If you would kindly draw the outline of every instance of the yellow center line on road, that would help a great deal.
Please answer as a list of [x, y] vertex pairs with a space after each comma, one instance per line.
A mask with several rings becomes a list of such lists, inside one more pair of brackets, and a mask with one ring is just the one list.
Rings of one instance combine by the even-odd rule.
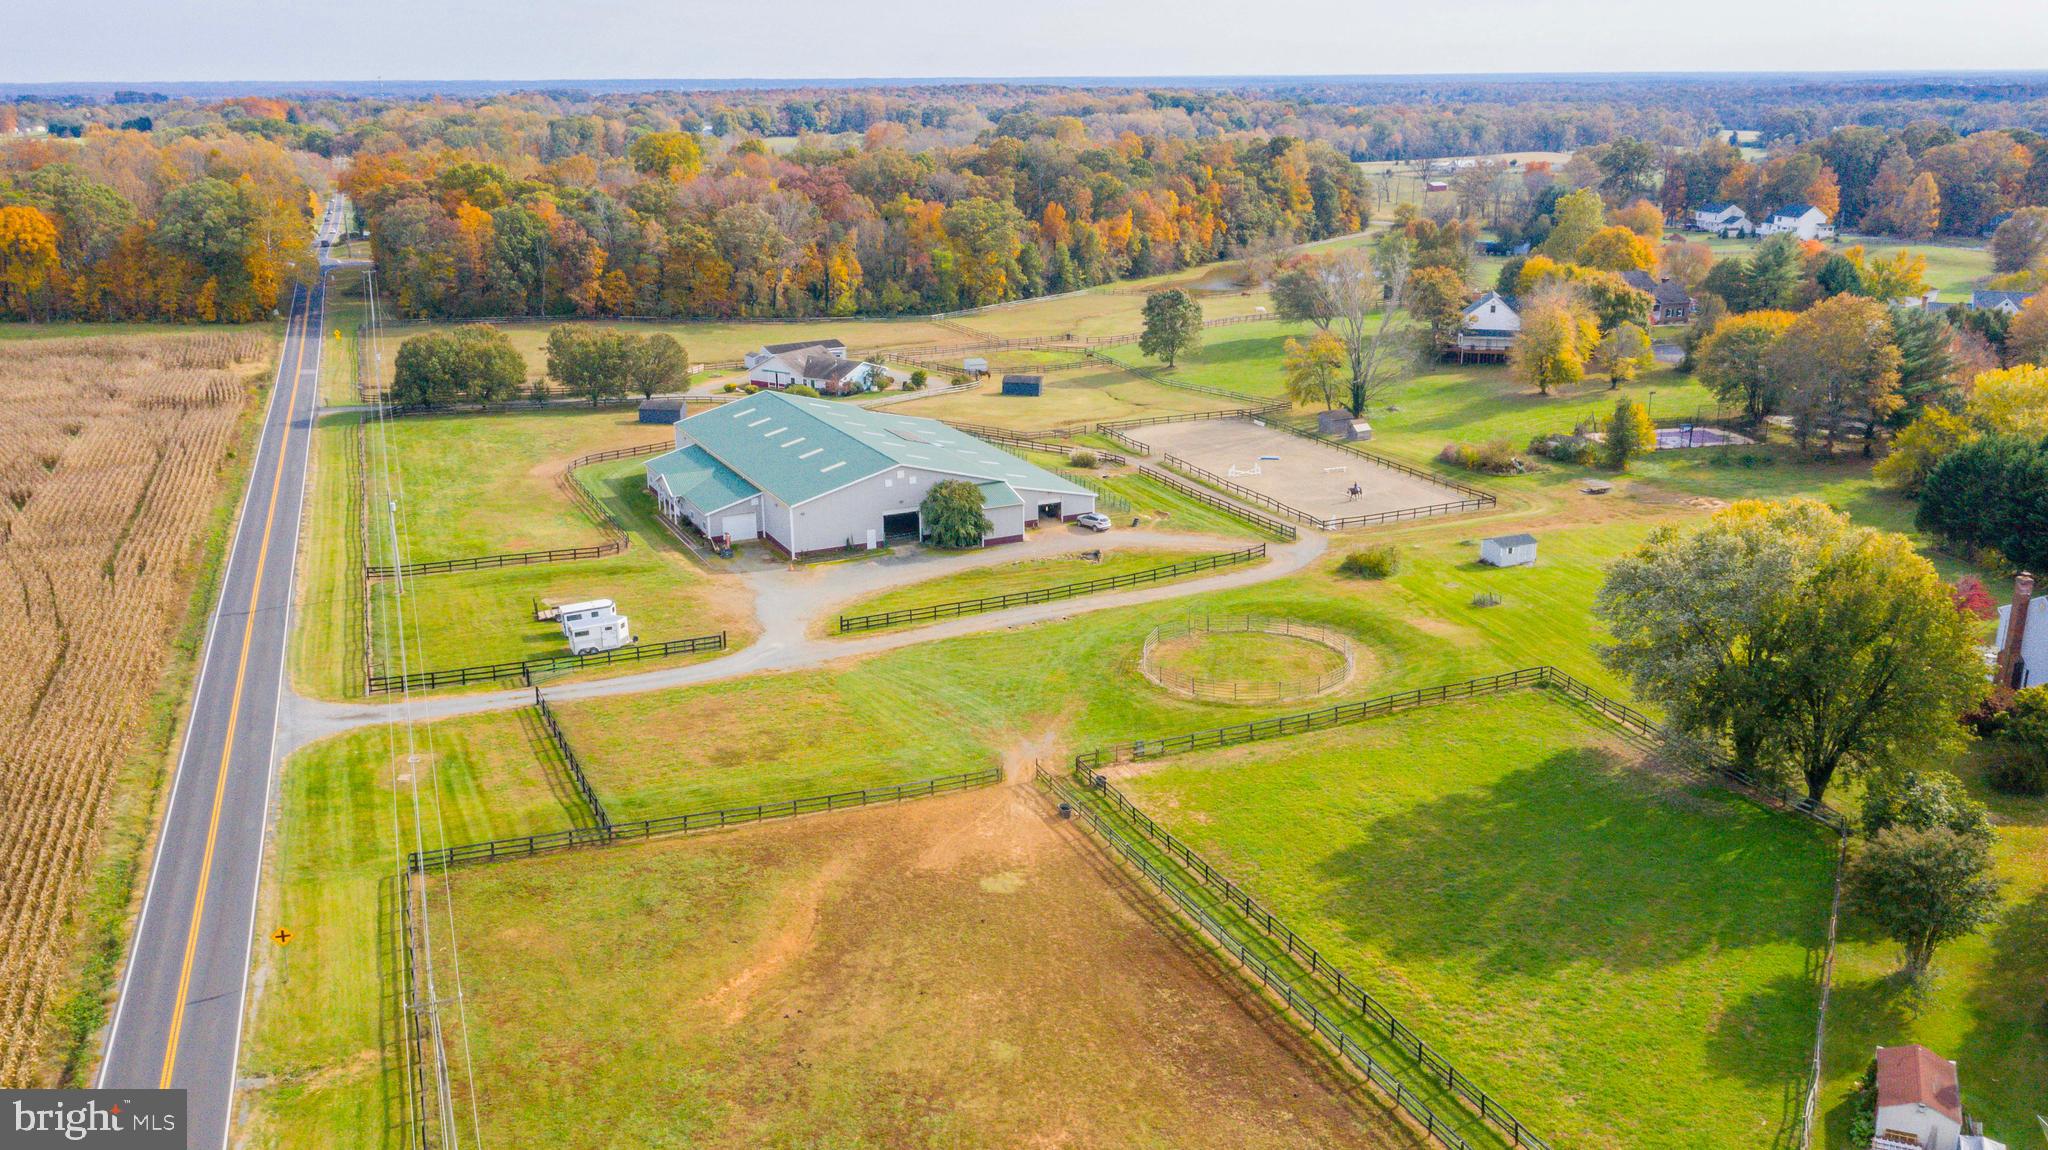
[[[308, 291], [298, 321], [298, 342], [284, 431], [274, 461], [275, 471], [249, 601], [209, 824], [183, 956], [177, 992], [173, 1004], [159, 1088], [170, 1089], [177, 1055], [182, 1023], [207, 896], [209, 879], [242, 698], [268, 551], [302, 376], [306, 334], [310, 320], [312, 292]], [[287, 340], [292, 338], [288, 322]]]

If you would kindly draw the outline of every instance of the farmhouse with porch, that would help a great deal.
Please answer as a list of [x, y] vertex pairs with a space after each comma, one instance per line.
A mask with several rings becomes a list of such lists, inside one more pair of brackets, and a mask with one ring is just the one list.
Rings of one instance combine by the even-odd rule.
[[1753, 233], [1756, 229], [1754, 224], [1739, 205], [1727, 202], [1718, 202], [1704, 205], [1693, 212], [1692, 218], [1693, 226], [1698, 230], [1727, 238], [1747, 236]]
[[1757, 235], [1791, 234], [1802, 240], [1817, 240], [1833, 238], [1835, 229], [1828, 215], [1820, 209], [1804, 203], [1792, 203], [1776, 210], [1756, 229]]
[[953, 478], [975, 484], [984, 496], [983, 513], [991, 524], [983, 545], [1020, 541], [1029, 526], [1070, 519], [1095, 509], [1095, 494], [1027, 461], [937, 421], [885, 414], [842, 403], [766, 391], [700, 413], [676, 424], [676, 449], [646, 463], [647, 480], [664, 516], [717, 541], [733, 543], [761, 540], [777, 552], [794, 557], [922, 537], [920, 505], [933, 484]]
[[1464, 309], [1460, 328], [1453, 340], [1452, 347], [1460, 363], [1505, 360], [1514, 341], [1521, 329], [1521, 321], [1518, 313], [1507, 299], [1495, 292], [1487, 292]]
[[759, 388], [781, 391], [793, 386], [808, 386], [823, 395], [843, 395], [869, 391], [886, 385], [887, 378], [882, 368], [872, 363], [848, 358], [846, 346], [837, 338], [765, 346], [745, 357], [749, 383]]

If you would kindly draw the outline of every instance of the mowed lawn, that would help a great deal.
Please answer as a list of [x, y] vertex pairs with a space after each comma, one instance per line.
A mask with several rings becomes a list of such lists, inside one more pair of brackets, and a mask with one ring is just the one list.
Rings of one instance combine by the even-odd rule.
[[1954, 766], [1975, 796], [1988, 805], [1997, 835], [1994, 851], [1996, 872], [2005, 884], [1999, 920], [1976, 935], [1947, 944], [1938, 951], [1929, 979], [1918, 989], [1897, 980], [1901, 951], [1855, 914], [1846, 917], [1837, 962], [1837, 982], [1830, 1013], [1826, 1075], [1820, 1104], [1830, 1145], [1846, 1145], [1852, 1095], [1877, 1046], [1917, 1041], [1958, 1062], [1965, 1108], [1986, 1125], [1985, 1133], [2014, 1147], [2028, 1146], [2038, 1131], [2036, 1115], [2048, 1112], [2048, 799], [1999, 795], [1984, 782], [1981, 748]]
[[[1218, 552], [1141, 547], [1123, 548], [1108, 544], [1097, 549], [1100, 559], [1087, 558], [1091, 551], [1078, 550], [1060, 555], [969, 569], [914, 583], [842, 605], [835, 610], [840, 615], [875, 614], [1125, 576]], [[1157, 581], [1164, 583], [1211, 573], [1206, 571]]]
[[380, 1145], [401, 1105], [400, 1055], [390, 1021], [399, 982], [394, 972], [398, 872], [408, 851], [559, 829], [585, 818], [530, 709], [469, 717], [408, 731], [378, 726], [310, 747], [288, 758], [280, 771], [278, 805], [285, 832], [273, 837], [259, 913], [261, 934], [284, 926], [295, 934], [289, 947], [262, 946], [255, 956], [259, 994], [242, 1055], [247, 1122], [237, 1134], [250, 1145], [347, 1150]]
[[1534, 691], [1426, 709], [1308, 736], [1158, 761], [1124, 784], [1136, 800], [1256, 895], [1553, 1145], [1622, 1148], [1742, 1148], [1774, 1144], [1795, 1131], [1819, 988], [1811, 976], [1824, 940], [1833, 862], [1831, 834], [1653, 766], [1589, 713]]
[[[383, 488], [375, 470], [385, 465], [384, 443], [401, 491], [401, 522], [411, 562], [498, 553], [596, 545], [604, 540], [604, 530], [561, 494], [556, 482], [568, 460], [595, 451], [672, 441], [672, 428], [637, 423], [633, 409], [556, 407], [523, 412], [407, 417], [372, 426], [370, 445], [373, 495]], [[373, 548], [390, 550], [373, 532]]]
[[1228, 399], [1161, 385], [1112, 366], [1096, 365], [1046, 375], [1040, 397], [1004, 396], [995, 378], [972, 391], [914, 400], [889, 406], [888, 413], [1030, 431], [1173, 414], [1229, 409], [1235, 405]]
[[892, 1150], [1041, 1145], [1096, 1148], [1423, 1148], [1424, 1137], [1391, 1119], [1382, 1100], [1340, 1075], [1231, 971], [1158, 921], [1156, 909], [1025, 783], [733, 831], [476, 868], [451, 876], [462, 908], [456, 926], [466, 993], [462, 1018], [450, 1022], [459, 1131], [480, 1122], [487, 1144], [580, 1148], [632, 1146], [791, 1147]]
[[[1970, 291], [1994, 272], [1989, 250], [1987, 246], [1940, 242], [1913, 243], [1884, 237], [1848, 235], [1827, 243], [1830, 251], [1859, 246], [1864, 249], [1866, 261], [1888, 259], [1901, 250], [1927, 257], [1926, 283], [1940, 292], [1939, 300], [1950, 303], [1967, 303]], [[1713, 250], [1716, 259], [1747, 258], [1763, 241], [1756, 239], [1726, 239], [1685, 232], [1682, 237], [1691, 242], [1704, 243]]]
[[[920, 318], [821, 318], [813, 321], [782, 323], [687, 321], [651, 323], [573, 323], [575, 329], [611, 329], [642, 336], [662, 331], [680, 341], [693, 365], [737, 361], [763, 345], [840, 338], [855, 355], [923, 345], [955, 345], [972, 338]], [[556, 324], [553, 320], [496, 324], [526, 360], [528, 380], [537, 382], [546, 376], [546, 337]], [[450, 330], [456, 325], [442, 322], [387, 327], [382, 333], [386, 349], [382, 382], [388, 388], [394, 375], [396, 350], [404, 340], [427, 332]]]

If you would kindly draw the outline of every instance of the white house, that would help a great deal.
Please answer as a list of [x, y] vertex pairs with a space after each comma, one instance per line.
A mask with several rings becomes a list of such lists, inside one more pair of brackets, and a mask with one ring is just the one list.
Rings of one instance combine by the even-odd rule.
[[1956, 1065], [1922, 1045], [1879, 1047], [1876, 1052], [1876, 1124], [1872, 1147], [1876, 1150], [1904, 1147], [1916, 1150], [1959, 1150], [1963, 1118]]
[[628, 617], [616, 613], [614, 602], [608, 598], [567, 604], [558, 609], [557, 620], [573, 654], [579, 655], [615, 649], [633, 643]]
[[1460, 328], [1452, 343], [1461, 363], [1471, 359], [1504, 359], [1521, 328], [1520, 315], [1505, 298], [1494, 292], [1487, 292], [1464, 309]]
[[1705, 204], [1693, 212], [1693, 226], [1699, 230], [1726, 237], [1747, 236], [1755, 232], [1755, 226], [1739, 205], [1727, 202]]
[[2012, 601], [1998, 608], [1998, 626], [1992, 649], [1996, 681], [2017, 688], [2048, 684], [2048, 597], [2034, 599], [2035, 578], [2023, 571], [2017, 576]]
[[1480, 559], [1482, 563], [1496, 567], [1507, 567], [1534, 564], [1537, 556], [1537, 540], [1533, 535], [1524, 533], [1483, 539], [1480, 545]]
[[2016, 315], [2036, 293], [2019, 291], [1980, 290], [1972, 290], [1969, 306], [1974, 309], [1999, 311], [2009, 316]]
[[1792, 234], [1803, 240], [1831, 239], [1836, 232], [1827, 214], [1815, 207], [1802, 203], [1793, 203], [1776, 210], [1755, 229], [1758, 235]]
[[1095, 509], [1095, 494], [1029, 462], [937, 421], [882, 413], [826, 400], [765, 391], [700, 413], [676, 424], [676, 449], [646, 463], [648, 482], [664, 515], [712, 538], [739, 542], [760, 539], [782, 553], [798, 557], [853, 547], [873, 548], [890, 539], [922, 537], [921, 504], [933, 484], [954, 478], [978, 486], [989, 526], [983, 545], [1016, 542], [1032, 524], [1064, 521]]
[[749, 382], [757, 387], [780, 391], [798, 385], [809, 386], [823, 395], [844, 395], [872, 390], [885, 384], [886, 376], [878, 365], [848, 358], [846, 346], [837, 339], [786, 344], [768, 345], [745, 357]]

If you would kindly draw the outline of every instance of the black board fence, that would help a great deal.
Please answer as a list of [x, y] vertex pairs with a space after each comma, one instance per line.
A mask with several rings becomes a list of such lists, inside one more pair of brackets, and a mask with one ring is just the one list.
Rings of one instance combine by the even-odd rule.
[[1267, 515], [1226, 499], [1207, 489], [1162, 469], [1141, 464], [1137, 469], [1138, 475], [1187, 499], [1245, 522], [1257, 529], [1289, 542], [1298, 540], [1298, 530], [1293, 524]]
[[536, 687], [534, 691], [534, 704], [544, 731], [564, 763], [596, 829], [609, 833], [613, 824], [607, 812], [589, 781], [578, 756], [561, 728], [553, 711], [540, 689]]
[[1436, 1141], [1450, 1150], [1473, 1150], [1472, 1144], [1433, 1110], [1394, 1070], [1375, 1058], [1352, 1037], [1339, 1020], [1317, 1006], [1286, 977], [1259, 956], [1227, 926], [1216, 919], [1168, 873], [1112, 825], [1091, 803], [1070, 791], [1063, 781], [1041, 769], [1037, 773], [1038, 781], [1084, 817], [1084, 823], [1173, 902], [1181, 913], [1336, 1049], [1338, 1055], [1389, 1097]]
[[1135, 572], [1010, 593], [871, 614], [837, 616], [837, 632], [843, 634], [872, 630], [906, 623], [923, 622], [1068, 599], [1106, 591], [1138, 586], [1209, 570], [1248, 563], [1264, 558], [1268, 549], [1263, 543], [1241, 550], [1202, 556]]
[[1475, 1114], [1498, 1127], [1515, 1145], [1550, 1150], [1548, 1142], [1535, 1134], [1491, 1095], [1395, 1016], [1391, 1010], [1222, 872], [1155, 821], [1104, 777], [1091, 774], [1086, 781], [1093, 793], [1111, 805], [1118, 815], [1187, 873], [1215, 891], [1234, 912], [1282, 947], [1288, 956], [1298, 962], [1387, 1036], [1387, 1040], [1429, 1073], [1431, 1079], [1459, 1097]]
[[565, 548], [544, 549], [414, 562], [400, 565], [364, 565], [364, 577], [371, 580], [604, 558], [622, 554], [631, 545], [628, 531], [574, 479], [575, 470], [591, 464], [625, 458], [651, 455], [673, 449], [672, 442], [663, 441], [591, 453], [568, 461], [557, 480], [557, 486], [571, 503], [608, 534], [606, 540], [599, 544]]
[[[1648, 713], [1615, 699], [1548, 664], [1450, 683], [1423, 687], [1319, 709], [1161, 737], [1126, 740], [1078, 753], [1072, 763], [1076, 771], [1093, 772], [1109, 764], [1225, 747], [1322, 730], [1418, 707], [1476, 698], [1526, 688], [1548, 688], [1586, 706], [1636, 736], [1655, 741], [1670, 740], [1670, 732]], [[1849, 822], [1840, 812], [1774, 780], [1761, 777], [1709, 752], [1678, 757], [1683, 768], [1723, 785], [1764, 806], [1796, 814], [1840, 834], [1848, 834]]]
[[367, 694], [380, 694], [414, 690], [427, 690], [514, 679], [530, 682], [535, 675], [570, 671], [727, 648], [727, 632], [654, 643], [638, 644], [606, 651], [411, 673], [404, 675], [370, 675], [367, 684]]
[[917, 798], [996, 783], [1004, 777], [1001, 768], [988, 768], [887, 786], [765, 802], [753, 805], [705, 810], [607, 824], [601, 827], [575, 827], [553, 832], [486, 841], [408, 854], [408, 869], [417, 872], [524, 857], [571, 848], [716, 829]]

